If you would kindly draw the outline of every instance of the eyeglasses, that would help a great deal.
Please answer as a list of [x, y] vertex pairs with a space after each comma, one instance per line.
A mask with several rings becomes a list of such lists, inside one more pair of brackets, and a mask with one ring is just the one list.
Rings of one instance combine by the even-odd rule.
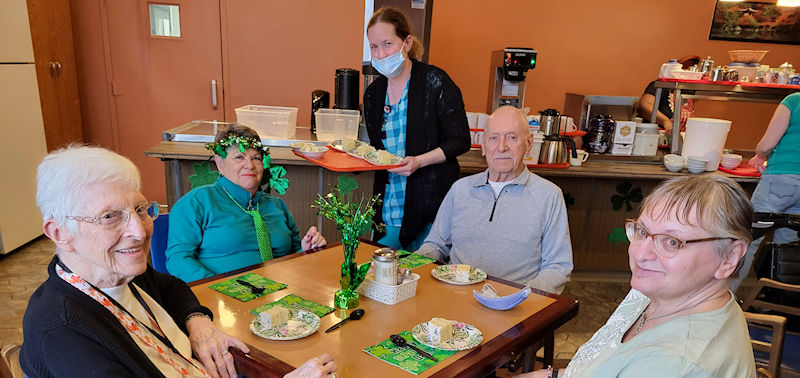
[[129, 210], [115, 210], [107, 211], [100, 215], [95, 217], [81, 216], [66, 216], [67, 219], [100, 225], [107, 229], [118, 229], [128, 224], [131, 212], [135, 212], [144, 224], [152, 223], [159, 216], [159, 208], [168, 206], [160, 205], [156, 202], [147, 202], [137, 206], [133, 211]]
[[728, 239], [734, 239], [729, 237], [713, 237], [689, 240], [682, 240], [667, 234], [655, 234], [651, 233], [635, 219], [627, 219], [625, 225], [626, 235], [631, 244], [638, 244], [644, 242], [648, 237], [652, 237], [655, 247], [656, 252], [662, 256], [668, 258], [675, 256], [679, 250], [689, 243], [694, 243], [719, 240]]

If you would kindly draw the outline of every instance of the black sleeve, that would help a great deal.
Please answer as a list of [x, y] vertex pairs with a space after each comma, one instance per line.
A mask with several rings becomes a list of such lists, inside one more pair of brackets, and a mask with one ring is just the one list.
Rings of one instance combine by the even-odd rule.
[[645, 89], [643, 94], [649, 94], [655, 96], [656, 90], [655, 85], [654, 87], [655, 81], [651, 81]]
[[454, 160], [458, 156], [468, 151], [471, 145], [469, 128], [462, 96], [459, 88], [444, 71], [440, 71], [442, 83], [441, 91], [437, 99], [437, 108], [438, 124], [440, 128], [441, 142], [440, 146], [445, 154], [447, 160]]

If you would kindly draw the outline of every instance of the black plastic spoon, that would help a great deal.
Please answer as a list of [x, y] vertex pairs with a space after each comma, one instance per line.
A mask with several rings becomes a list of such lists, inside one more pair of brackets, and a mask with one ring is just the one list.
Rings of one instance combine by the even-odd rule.
[[350, 320], [358, 320], [362, 318], [365, 313], [366, 312], [362, 309], [356, 309], [350, 313], [348, 317], [337, 323], [331, 327], [324, 332], [328, 333], [338, 328], [345, 323]]
[[236, 282], [249, 288], [252, 294], [257, 295], [261, 295], [265, 290], [265, 288], [256, 286], [252, 284], [251, 283], [241, 279], [237, 279]]
[[390, 335], [390, 339], [392, 343], [399, 347], [406, 347], [410, 348], [415, 351], [422, 356], [431, 360], [435, 362], [440, 362], [430, 354], [420, 349], [413, 345], [408, 343], [404, 338], [398, 335]]

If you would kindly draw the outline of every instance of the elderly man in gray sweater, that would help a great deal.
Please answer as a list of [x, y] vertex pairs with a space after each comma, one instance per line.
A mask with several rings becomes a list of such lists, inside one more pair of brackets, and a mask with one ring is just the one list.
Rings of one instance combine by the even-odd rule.
[[430, 233], [416, 253], [450, 263], [467, 264], [484, 269], [487, 274], [549, 292], [561, 294], [573, 268], [571, 243], [566, 209], [561, 190], [554, 184], [528, 171], [523, 162], [524, 156], [530, 148], [532, 140], [525, 115], [517, 108], [506, 106], [498, 109], [491, 115], [484, 131], [482, 151], [489, 168], [484, 172], [459, 179], [450, 189], [440, 207]]

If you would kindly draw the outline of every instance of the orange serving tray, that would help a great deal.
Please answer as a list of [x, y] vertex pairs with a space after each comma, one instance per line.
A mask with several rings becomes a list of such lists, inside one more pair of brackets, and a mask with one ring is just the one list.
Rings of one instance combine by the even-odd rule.
[[560, 164], [525, 164], [530, 168], [546, 168], [561, 169], [565, 169], [569, 167], [571, 165], [568, 163], [562, 163]]
[[322, 157], [318, 158], [312, 158], [304, 155], [293, 149], [293, 153], [298, 156], [315, 164], [332, 171], [341, 172], [351, 172], [377, 170], [386, 170], [402, 166], [403, 165], [375, 165], [368, 162], [332, 148], [331, 146], [327, 146], [329, 150], [324, 153]]
[[728, 169], [721, 166], [718, 167], [719, 170], [733, 175], [742, 176], [759, 177], [762, 175], [756, 169], [745, 164], [742, 164], [732, 169]]

